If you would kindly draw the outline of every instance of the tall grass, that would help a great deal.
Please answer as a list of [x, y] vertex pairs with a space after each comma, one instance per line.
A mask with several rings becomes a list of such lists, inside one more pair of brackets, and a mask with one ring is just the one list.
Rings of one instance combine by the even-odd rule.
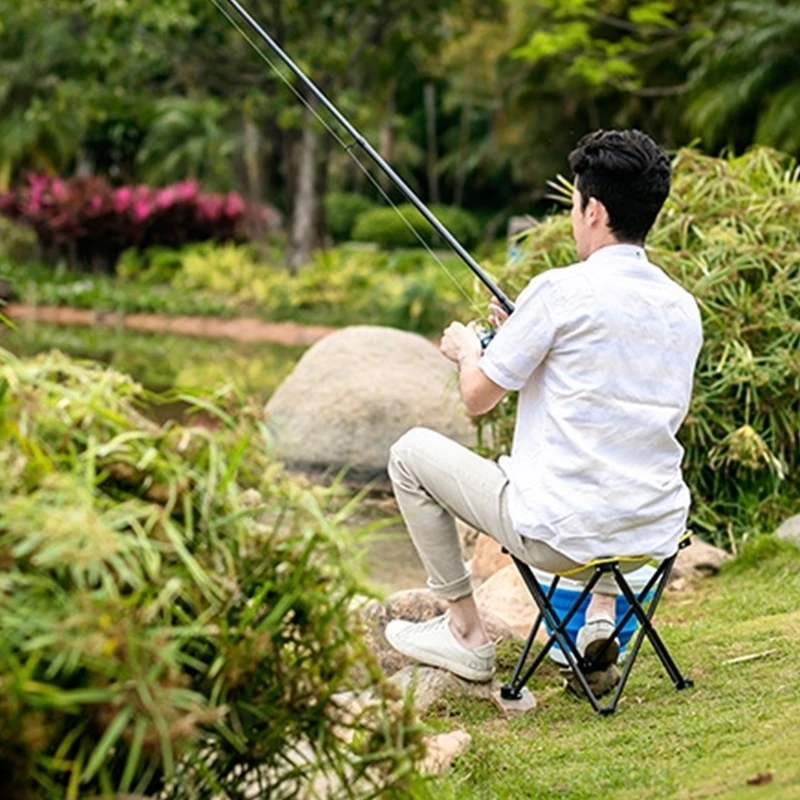
[[[329, 491], [308, 489], [289, 481], [272, 458], [260, 410], [219, 396], [183, 397], [215, 422], [210, 426], [155, 425], [137, 410], [145, 395], [130, 377], [53, 353], [22, 362], [0, 348], [0, 677], [0, 784], [3, 798], [72, 798], [130, 793], [171, 798], [292, 797], [319, 772], [333, 777], [342, 794], [355, 785], [361, 794], [404, 795], [419, 748], [418, 732], [409, 724], [409, 709], [392, 697], [358, 634], [351, 607], [363, 586]], [[371, 688], [374, 699], [349, 710], [340, 697]]]

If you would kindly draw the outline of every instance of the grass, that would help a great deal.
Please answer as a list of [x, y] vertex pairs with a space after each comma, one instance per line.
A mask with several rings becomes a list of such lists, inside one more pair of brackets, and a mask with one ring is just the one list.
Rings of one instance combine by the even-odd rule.
[[[593, 714], [589, 705], [564, 693], [554, 667], [544, 671], [530, 685], [539, 703], [536, 711], [508, 721], [489, 702], [460, 698], [447, 698], [425, 720], [435, 731], [463, 728], [473, 736], [472, 744], [450, 773], [431, 782], [433, 797], [466, 800], [562, 798], [568, 800], [663, 798], [768, 798], [778, 800], [800, 797], [800, 762], [797, 758], [797, 722], [800, 715], [800, 686], [795, 649], [800, 638], [800, 551], [766, 536], [747, 546], [742, 556], [713, 578], [664, 599], [656, 621], [679, 666], [695, 680], [695, 688], [676, 693], [648, 644], [644, 646], [616, 714], [604, 719]], [[502, 650], [501, 679], [509, 675], [519, 647]], [[767, 774], [771, 777], [761, 785], [749, 785], [748, 781]]]

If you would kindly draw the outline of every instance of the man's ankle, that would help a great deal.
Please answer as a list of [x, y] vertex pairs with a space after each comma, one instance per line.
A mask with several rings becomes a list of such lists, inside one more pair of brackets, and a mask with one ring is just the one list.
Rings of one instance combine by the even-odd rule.
[[482, 625], [476, 626], [468, 626], [462, 623], [451, 615], [450, 620], [450, 629], [457, 641], [468, 649], [474, 649], [491, 643]]

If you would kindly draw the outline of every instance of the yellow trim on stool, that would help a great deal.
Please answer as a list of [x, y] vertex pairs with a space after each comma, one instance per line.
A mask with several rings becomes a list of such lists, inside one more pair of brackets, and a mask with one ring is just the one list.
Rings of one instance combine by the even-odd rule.
[[[567, 570], [553, 573], [561, 577], [568, 577], [602, 565], [616, 563], [635, 563], [640, 562], [644, 565], [655, 560], [649, 556], [618, 556], [597, 559]], [[680, 539], [678, 545], [678, 550], [690, 539], [693, 534], [692, 530], [687, 530]]]

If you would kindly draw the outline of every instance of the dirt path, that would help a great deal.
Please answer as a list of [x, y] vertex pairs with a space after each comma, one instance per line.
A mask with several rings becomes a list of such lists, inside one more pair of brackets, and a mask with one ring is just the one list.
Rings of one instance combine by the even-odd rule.
[[287, 345], [310, 345], [337, 329], [324, 326], [310, 326], [289, 322], [266, 322], [253, 318], [239, 318], [227, 319], [216, 317], [188, 316], [172, 316], [136, 313], [127, 314], [98, 312], [91, 310], [57, 306], [33, 306], [21, 304], [8, 304], [2, 312], [12, 320], [25, 321], [30, 320], [61, 325], [121, 327], [139, 331], [155, 333], [167, 333], [216, 339], [223, 338], [246, 342], [270, 342]]

